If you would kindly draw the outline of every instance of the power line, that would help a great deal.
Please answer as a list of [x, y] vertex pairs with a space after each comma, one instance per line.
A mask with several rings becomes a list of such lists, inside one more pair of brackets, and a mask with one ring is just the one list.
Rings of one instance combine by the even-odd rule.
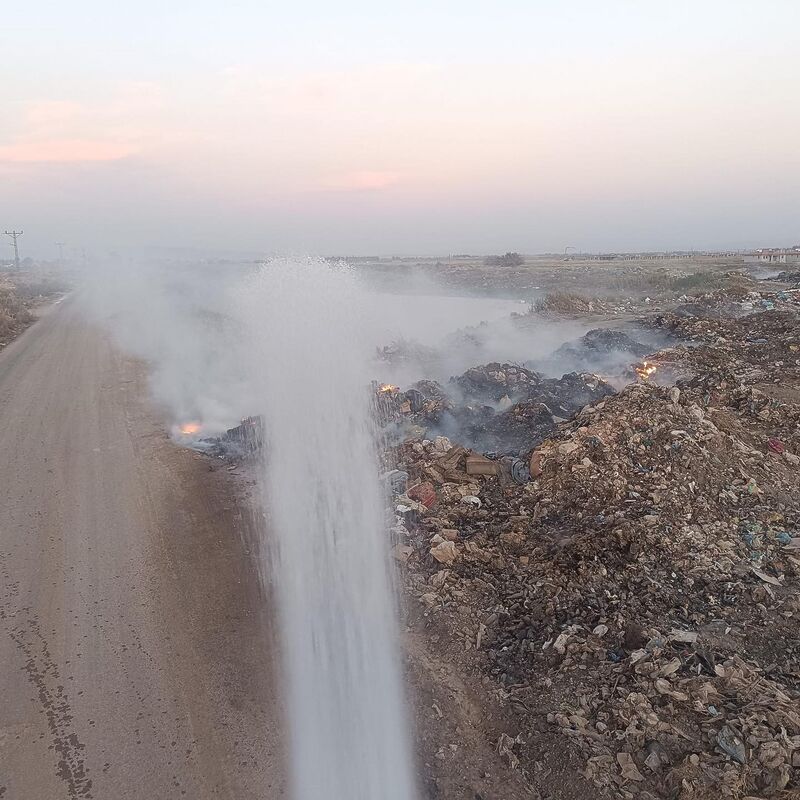
[[59, 266], [63, 266], [64, 262], [63, 255], [63, 248], [66, 243], [64, 242], [55, 242], [55, 244], [58, 248], [59, 254]]
[[6, 229], [5, 234], [11, 237], [13, 241], [14, 253], [15, 269], [20, 269], [20, 264], [17, 239], [19, 236], [23, 235], [23, 231], [15, 231], [17, 230], [7, 231]]

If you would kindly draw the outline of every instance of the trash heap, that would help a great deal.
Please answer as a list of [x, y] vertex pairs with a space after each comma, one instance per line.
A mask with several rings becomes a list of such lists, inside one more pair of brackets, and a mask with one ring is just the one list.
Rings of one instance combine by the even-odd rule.
[[692, 298], [680, 298], [684, 301], [669, 312], [669, 316], [680, 318], [690, 318], [730, 320], [760, 311], [782, 311], [797, 312], [800, 308], [800, 289], [788, 289], [769, 292], [748, 290], [743, 287], [736, 290], [728, 289], [708, 293]]
[[460, 376], [451, 379], [451, 383], [466, 397], [487, 402], [501, 402], [505, 398], [512, 401], [516, 399], [530, 399], [536, 388], [541, 383], [542, 377], [535, 372], [518, 365], [494, 362], [489, 364], [473, 367]]
[[491, 363], [467, 370], [463, 375], [454, 378], [450, 381], [467, 399], [498, 404], [500, 408], [509, 409], [514, 402], [530, 401], [546, 405], [555, 416], [567, 418], [585, 405], [613, 393], [613, 388], [605, 381], [591, 373], [568, 373], [559, 378], [546, 378], [535, 372], [518, 365]]
[[557, 423], [571, 416], [588, 403], [595, 402], [613, 393], [614, 389], [606, 381], [590, 373], [568, 373], [559, 378], [546, 378], [519, 365], [491, 363], [472, 368], [451, 380], [448, 390], [433, 380], [419, 381], [403, 392], [400, 387], [384, 384], [375, 386], [377, 416], [389, 438], [451, 435], [480, 452], [521, 455], [553, 433]]
[[623, 331], [602, 328], [591, 330], [578, 339], [564, 344], [553, 353], [552, 359], [577, 364], [588, 370], [597, 368], [598, 363], [607, 363], [611, 357], [626, 356], [633, 360], [639, 359], [648, 354], [651, 350], [649, 346], [636, 340]]
[[[407, 588], [419, 601], [427, 623], [445, 629], [455, 651], [473, 651], [477, 670], [489, 677], [520, 732], [507, 748], [535, 787], [540, 726], [561, 733], [582, 756], [585, 774], [602, 796], [626, 798], [798, 797], [800, 757], [800, 490], [800, 343], [797, 316], [785, 311], [769, 311], [737, 320], [662, 315], [654, 325], [700, 344], [652, 355], [683, 365], [685, 377], [672, 387], [641, 380], [617, 394], [590, 398], [585, 407], [518, 457], [493, 458], [442, 437], [415, 437], [391, 449], [386, 458], [405, 476], [395, 497], [394, 556], [404, 565]], [[490, 365], [468, 375], [472, 390], [498, 392], [508, 365]], [[530, 372], [516, 372], [512, 387], [528, 398], [513, 406], [521, 416], [536, 384]]]
[[388, 442], [407, 436], [423, 436], [428, 429], [433, 429], [445, 423], [446, 415], [450, 414], [454, 407], [452, 400], [438, 382], [429, 380], [415, 382], [407, 391], [390, 384], [373, 384], [374, 408], [376, 419]]
[[507, 395], [505, 404], [501, 403], [505, 410], [498, 413], [488, 415], [453, 412], [453, 416], [458, 419], [462, 434], [472, 446], [483, 452], [522, 455], [554, 433], [558, 422], [570, 417], [586, 405], [613, 394], [613, 387], [596, 375], [572, 372], [558, 378], [539, 379], [537, 384], [526, 384], [527, 397], [511, 405]]

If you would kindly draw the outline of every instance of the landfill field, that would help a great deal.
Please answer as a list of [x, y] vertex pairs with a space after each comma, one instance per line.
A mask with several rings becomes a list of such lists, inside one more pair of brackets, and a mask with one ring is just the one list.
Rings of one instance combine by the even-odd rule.
[[[163, 354], [115, 304], [103, 304], [120, 332], [134, 332], [134, 359], [88, 314], [78, 293], [59, 302], [54, 284], [15, 289], [40, 319], [0, 352], [7, 458], [6, 525], [12, 535], [0, 556], [8, 718], [0, 796], [45, 797], [292, 796], [287, 674], [308, 664], [308, 656], [287, 662], [286, 643], [295, 633], [315, 648], [319, 638], [308, 610], [280, 619], [280, 575], [297, 576], [298, 598], [314, 592], [302, 563], [313, 564], [325, 542], [313, 524], [283, 525], [281, 545], [305, 535], [291, 569], [273, 555], [279, 535], [275, 504], [302, 509], [326, 483], [337, 488], [318, 508], [331, 509], [346, 493], [352, 521], [361, 503], [374, 509], [350, 547], [334, 547], [351, 610], [324, 615], [332, 591], [316, 591], [332, 650], [362, 607], [372, 623], [361, 639], [374, 652], [396, 618], [391, 589], [397, 589], [403, 670], [394, 649], [353, 678], [341, 707], [355, 720], [359, 699], [379, 703], [360, 677], [390, 665], [404, 691], [397, 720], [410, 722], [414, 757], [402, 761], [423, 800], [630, 798], [797, 798], [800, 791], [800, 694], [797, 575], [800, 564], [800, 281], [790, 271], [763, 281], [741, 265], [726, 263], [664, 289], [657, 264], [635, 292], [585, 282], [580, 291], [558, 286], [517, 299], [405, 294], [393, 310], [407, 327], [366, 328], [360, 357], [342, 365], [315, 350], [328, 332], [330, 292], [321, 292], [308, 312], [307, 282], [283, 314], [308, 313], [306, 333], [292, 330], [285, 315], [245, 336], [247, 317], [201, 301], [221, 295], [169, 277], [181, 290], [162, 321], [156, 304], [130, 304], [135, 321], [142, 308], [181, 345]], [[250, 357], [270, 336], [278, 356], [262, 373], [280, 378], [268, 396], [237, 387]], [[310, 731], [337, 685], [303, 679], [298, 696]], [[384, 596], [389, 613], [373, 614], [376, 594], [362, 590], [389, 562], [395, 575]], [[274, 281], [266, 281], [256, 304], [274, 303], [259, 319], [277, 313]], [[277, 440], [276, 403], [295, 425]], [[216, 418], [212, 412], [228, 397], [242, 402]], [[386, 736], [392, 766], [403, 741]], [[264, 477], [283, 474], [283, 482], [268, 492]], [[394, 298], [386, 291], [379, 299], [391, 312]], [[364, 447], [347, 450], [355, 430]], [[336, 375], [359, 362], [348, 381]], [[325, 527], [338, 537], [346, 523]]]
[[[388, 534], [407, 597], [409, 631], [446, 679], [441, 693], [454, 697], [446, 681], [463, 680], [468, 703], [479, 703], [486, 725], [485, 736], [531, 797], [688, 798], [800, 797], [800, 598], [797, 593], [800, 558], [800, 290], [791, 280], [770, 284], [735, 274], [720, 290], [666, 300], [655, 313], [650, 302], [630, 301], [639, 314], [624, 330], [596, 327], [544, 360], [547, 374], [530, 364], [496, 362], [476, 366], [444, 383], [423, 380], [409, 387], [378, 386], [377, 409], [387, 435], [384, 475], [395, 513]], [[450, 779], [470, 756], [444, 741], [424, 758], [433, 796], [517, 796], [488, 775], [457, 795]], [[598, 298], [592, 310], [538, 306], [518, 322], [535, 329], [546, 315], [593, 313], [610, 305]], [[443, 712], [436, 702], [417, 711], [424, 730]], [[649, 350], [654, 334], [665, 346]], [[556, 377], [559, 362], [572, 371]]]
[[[510, 318], [457, 331], [434, 344], [401, 339], [379, 347], [375, 357], [374, 416], [382, 436], [382, 478], [387, 498], [386, 538], [401, 586], [406, 672], [413, 694], [417, 755], [427, 798], [800, 798], [800, 598], [797, 594], [800, 544], [800, 282], [788, 272], [777, 281], [761, 281], [740, 269], [719, 272], [714, 291], [632, 296], [551, 292]], [[227, 460], [235, 472], [268, 444], [258, 419], [253, 418], [204, 444], [208, 457]], [[448, 377], [448, 367], [513, 341], [514, 358], [477, 364]], [[582, 332], [542, 351], [543, 330]], [[396, 375], [417, 376], [407, 384], [382, 381]], [[534, 358], [519, 358], [527, 344]]]

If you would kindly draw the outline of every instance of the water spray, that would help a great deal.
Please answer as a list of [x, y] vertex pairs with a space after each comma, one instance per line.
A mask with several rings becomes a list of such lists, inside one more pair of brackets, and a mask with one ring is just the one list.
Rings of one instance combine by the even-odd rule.
[[361, 332], [369, 300], [347, 269], [318, 260], [286, 260], [267, 263], [242, 298], [252, 330], [251, 368], [265, 424], [265, 459], [261, 477], [270, 543], [263, 560], [264, 576], [275, 585], [279, 601], [291, 737], [291, 776], [294, 800], [410, 800], [414, 796], [408, 728], [403, 698], [397, 618], [384, 525], [384, 502], [381, 490], [369, 382], [369, 340]]

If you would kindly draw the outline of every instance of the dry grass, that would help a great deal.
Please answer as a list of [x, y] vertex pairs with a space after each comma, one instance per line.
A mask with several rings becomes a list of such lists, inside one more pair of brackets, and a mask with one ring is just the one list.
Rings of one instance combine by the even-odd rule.
[[626, 274], [611, 282], [610, 287], [612, 291], [628, 294], [657, 296], [665, 294], [699, 294], [727, 287], [739, 280], [747, 280], [721, 271], [707, 270], [690, 273], [677, 273], [664, 270], [631, 274]]
[[14, 293], [20, 298], [25, 301], [37, 299], [63, 293], [69, 290], [69, 285], [62, 281], [55, 278], [46, 278], [35, 280], [26, 281], [20, 280], [15, 280], [14, 285]]
[[33, 321], [33, 317], [25, 303], [11, 286], [0, 286], [0, 340], [7, 341], [15, 337], [28, 325]]
[[551, 292], [536, 299], [533, 304], [533, 310], [540, 313], [553, 313], [562, 314], [583, 313], [594, 310], [596, 303], [585, 297], [575, 293], [563, 292]]

